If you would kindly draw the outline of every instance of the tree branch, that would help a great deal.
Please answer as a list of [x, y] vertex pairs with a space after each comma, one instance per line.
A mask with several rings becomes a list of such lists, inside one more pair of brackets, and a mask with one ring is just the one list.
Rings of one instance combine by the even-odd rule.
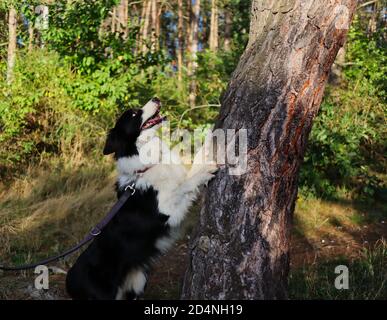
[[357, 9], [357, 10], [363, 7], [365, 7], [371, 4], [378, 2], [380, 0], [371, 0], [373, 1], [369, 1], [358, 6]]

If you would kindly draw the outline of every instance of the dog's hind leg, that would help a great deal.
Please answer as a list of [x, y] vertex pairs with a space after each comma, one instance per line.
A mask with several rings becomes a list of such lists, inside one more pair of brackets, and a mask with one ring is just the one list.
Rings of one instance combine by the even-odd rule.
[[125, 278], [123, 283], [118, 290], [116, 297], [116, 300], [129, 300], [127, 299], [133, 300], [139, 296], [143, 294], [147, 281], [146, 272], [141, 268], [137, 268], [129, 271]]

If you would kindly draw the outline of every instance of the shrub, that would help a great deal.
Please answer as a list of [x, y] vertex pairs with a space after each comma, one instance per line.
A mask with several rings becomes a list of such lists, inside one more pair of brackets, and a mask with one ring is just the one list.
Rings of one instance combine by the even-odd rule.
[[356, 191], [351, 194], [372, 199], [376, 191], [384, 188], [383, 181], [383, 173], [386, 167], [386, 149], [385, 138], [386, 134], [385, 121], [385, 100], [386, 84], [385, 80], [387, 52], [379, 40], [380, 34], [376, 33], [370, 36], [362, 29], [356, 18], [350, 32], [346, 58], [349, 62], [345, 69], [345, 78], [342, 87], [328, 87], [318, 115], [315, 120], [309, 141], [300, 179], [301, 191], [305, 194], [329, 197], [339, 197], [341, 192]]
[[134, 107], [150, 98], [150, 94], [141, 95], [145, 92], [149, 92], [149, 83], [157, 70], [153, 66], [162, 66], [166, 63], [162, 52], [149, 50], [145, 53], [136, 52], [136, 38], [140, 27], [136, 24], [128, 25], [128, 33], [126, 37], [117, 33], [112, 33], [101, 27], [108, 15], [110, 9], [119, 2], [118, 0], [100, 1], [80, 1], [70, 2], [63, 0], [53, 3], [50, 7], [50, 28], [43, 33], [44, 38], [51, 50], [58, 52], [62, 59], [70, 65], [73, 71], [80, 75], [72, 83], [66, 83], [66, 91], [73, 99], [74, 104], [81, 109], [94, 112], [115, 111], [118, 104], [125, 105], [125, 107]]
[[348, 36], [347, 55], [347, 59], [348, 63], [344, 71], [347, 79], [355, 83], [364, 82], [368, 85], [361, 85], [356, 88], [360, 94], [379, 97], [382, 101], [387, 102], [387, 84], [386, 80], [387, 68], [387, 43], [385, 40], [385, 31], [382, 27], [375, 32], [370, 34], [364, 29], [358, 16], [354, 20]]
[[57, 54], [43, 50], [38, 50], [28, 54], [20, 53], [14, 72], [14, 79], [12, 86], [0, 81], [0, 93], [2, 97], [0, 101], [0, 156], [1, 176], [6, 176], [12, 171], [21, 169], [23, 165], [30, 164], [43, 160], [53, 154], [60, 154], [64, 157], [68, 156], [75, 157], [78, 152], [87, 152], [104, 134], [106, 124], [112, 121], [110, 113], [93, 117], [85, 111], [77, 109], [71, 96], [66, 92], [66, 87], [77, 81], [78, 76], [72, 72], [67, 64], [61, 62]]

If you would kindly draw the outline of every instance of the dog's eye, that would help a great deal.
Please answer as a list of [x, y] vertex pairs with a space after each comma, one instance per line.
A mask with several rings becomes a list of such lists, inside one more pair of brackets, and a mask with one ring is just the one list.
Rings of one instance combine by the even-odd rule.
[[132, 114], [132, 117], [135, 117], [137, 113], [136, 112]]

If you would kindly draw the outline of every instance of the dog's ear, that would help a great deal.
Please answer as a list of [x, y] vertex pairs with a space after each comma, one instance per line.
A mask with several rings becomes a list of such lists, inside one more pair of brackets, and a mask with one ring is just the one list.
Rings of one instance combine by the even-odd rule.
[[103, 153], [104, 155], [108, 155], [114, 153], [116, 150], [116, 138], [115, 134], [113, 130], [112, 130], [108, 133], [107, 137], [104, 149], [103, 148]]

